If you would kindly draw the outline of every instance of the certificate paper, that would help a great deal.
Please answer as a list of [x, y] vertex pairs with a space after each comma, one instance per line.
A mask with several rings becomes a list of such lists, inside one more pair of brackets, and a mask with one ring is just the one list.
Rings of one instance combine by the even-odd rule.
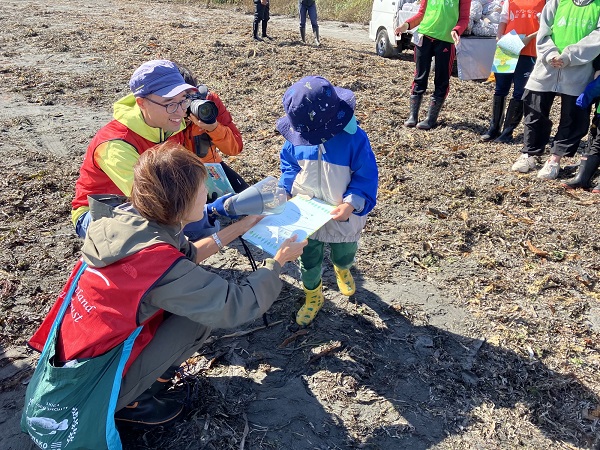
[[271, 255], [275, 255], [284, 240], [296, 234], [298, 242], [307, 238], [331, 219], [331, 211], [336, 207], [314, 198], [310, 199], [303, 196], [297, 196], [286, 202], [285, 210], [280, 214], [266, 216], [241, 237]]

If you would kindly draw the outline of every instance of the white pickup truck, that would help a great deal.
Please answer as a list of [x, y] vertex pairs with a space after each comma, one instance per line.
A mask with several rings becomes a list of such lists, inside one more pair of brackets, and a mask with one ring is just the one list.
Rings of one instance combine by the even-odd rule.
[[372, 8], [372, 15], [369, 24], [369, 37], [376, 42], [375, 50], [378, 55], [382, 57], [390, 57], [400, 52], [411, 45], [412, 36], [417, 27], [399, 36], [394, 35], [394, 31], [397, 26], [413, 16], [416, 12], [401, 10], [404, 0], [374, 0]]

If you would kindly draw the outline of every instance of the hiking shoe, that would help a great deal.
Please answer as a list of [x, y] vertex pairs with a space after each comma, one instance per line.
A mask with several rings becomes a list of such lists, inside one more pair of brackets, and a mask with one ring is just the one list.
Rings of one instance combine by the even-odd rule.
[[117, 424], [127, 425], [137, 427], [149, 427], [168, 424], [178, 419], [183, 411], [183, 404], [174, 399], [158, 399], [153, 396], [151, 397], [137, 400], [128, 405], [116, 412], [114, 417]]
[[557, 178], [560, 168], [559, 163], [553, 163], [548, 160], [540, 170], [537, 175], [538, 178], [548, 180], [553, 180]]
[[527, 154], [523, 153], [512, 166], [511, 170], [517, 172], [526, 173], [536, 168], [536, 164], [535, 157]]
[[296, 314], [296, 322], [298, 325], [305, 326], [311, 323], [314, 319], [324, 303], [324, 297], [322, 291], [322, 281], [315, 289], [309, 290], [304, 287], [305, 295], [306, 293], [305, 303]]
[[334, 269], [339, 290], [342, 294], [346, 296], [350, 296], [354, 294], [356, 290], [354, 281], [349, 269], [341, 269], [334, 265]]

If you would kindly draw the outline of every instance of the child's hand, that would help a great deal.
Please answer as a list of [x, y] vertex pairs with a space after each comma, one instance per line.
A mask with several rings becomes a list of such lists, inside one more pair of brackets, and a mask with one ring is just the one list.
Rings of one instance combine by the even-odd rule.
[[334, 209], [331, 213], [333, 220], [340, 221], [347, 221], [353, 212], [354, 208], [351, 204], [347, 203], [343, 203]]

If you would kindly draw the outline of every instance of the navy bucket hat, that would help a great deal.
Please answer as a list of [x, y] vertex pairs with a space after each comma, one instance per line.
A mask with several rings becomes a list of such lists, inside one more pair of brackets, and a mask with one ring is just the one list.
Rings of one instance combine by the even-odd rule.
[[286, 115], [278, 120], [276, 128], [288, 141], [295, 145], [317, 145], [325, 142], [343, 131], [353, 117], [356, 100], [353, 91], [334, 86], [325, 78], [318, 76], [307, 76], [292, 85], [285, 93], [283, 99], [283, 105]]

